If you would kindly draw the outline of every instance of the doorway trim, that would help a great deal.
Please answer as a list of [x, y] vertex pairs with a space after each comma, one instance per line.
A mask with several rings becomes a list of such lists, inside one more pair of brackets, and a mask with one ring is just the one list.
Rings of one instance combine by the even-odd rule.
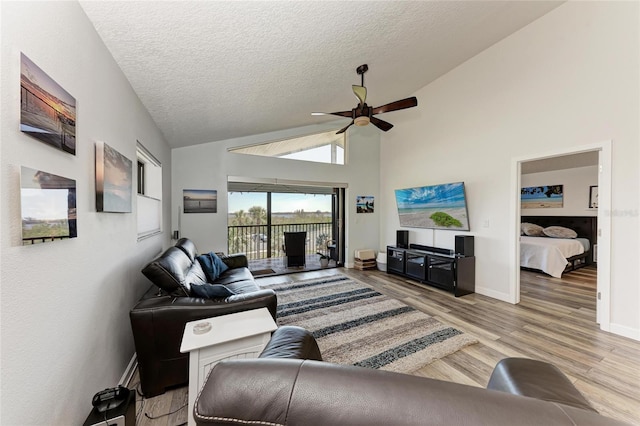
[[560, 149], [540, 154], [534, 154], [521, 157], [513, 158], [511, 162], [511, 173], [510, 222], [510, 258], [509, 301], [514, 304], [520, 303], [520, 246], [519, 242], [521, 209], [520, 204], [521, 180], [521, 166], [523, 162], [538, 160], [560, 156], [595, 151], [599, 151], [598, 190], [599, 205], [597, 214], [598, 222], [597, 232], [598, 238], [597, 298], [596, 309], [596, 317], [601, 329], [605, 331], [610, 331], [610, 280], [611, 250], [611, 192], [612, 172], [611, 139], [597, 143]]

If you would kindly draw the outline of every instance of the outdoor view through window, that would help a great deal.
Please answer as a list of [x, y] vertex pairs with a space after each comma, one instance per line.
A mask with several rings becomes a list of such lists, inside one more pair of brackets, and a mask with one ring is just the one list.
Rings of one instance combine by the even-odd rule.
[[323, 194], [271, 193], [271, 212], [267, 208], [267, 201], [268, 193], [252, 192], [230, 192], [228, 198], [229, 202], [228, 223], [228, 253], [245, 253], [249, 259], [261, 259], [284, 256], [283, 247], [285, 232], [307, 231], [306, 250], [307, 254], [313, 254], [319, 252], [325, 252], [327, 241], [332, 240], [331, 213], [332, 195]]

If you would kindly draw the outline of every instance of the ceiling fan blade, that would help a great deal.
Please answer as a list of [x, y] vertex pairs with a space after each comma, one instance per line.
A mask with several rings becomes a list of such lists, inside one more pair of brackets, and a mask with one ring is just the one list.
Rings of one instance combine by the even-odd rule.
[[371, 118], [370, 116], [370, 122], [380, 129], [386, 132], [387, 131], [394, 127], [393, 126], [392, 124], [385, 121], [372, 116]]
[[355, 95], [358, 99], [360, 101], [360, 105], [364, 104], [366, 100], [367, 90], [365, 86], [352, 85], [352, 89]]
[[392, 102], [382, 106], [377, 107], [373, 109], [372, 114], [379, 114], [387, 112], [399, 110], [413, 107], [417, 106], [417, 97], [412, 97]]
[[349, 127], [353, 124], [354, 124], [354, 122], [352, 119], [351, 123], [337, 132], [336, 133], [336, 134], [340, 134], [345, 132], [348, 128]]
[[333, 112], [329, 113], [321, 112], [312, 112], [311, 114], [316, 116], [323, 115], [334, 115], [339, 116], [352, 118], [353, 116], [353, 112], [354, 111], [350, 110], [349, 111]]

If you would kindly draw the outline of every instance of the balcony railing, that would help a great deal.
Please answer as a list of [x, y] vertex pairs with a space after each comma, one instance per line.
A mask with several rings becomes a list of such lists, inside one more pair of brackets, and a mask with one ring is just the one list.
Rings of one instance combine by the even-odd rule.
[[307, 231], [306, 254], [313, 254], [320, 250], [326, 250], [326, 242], [333, 239], [332, 234], [332, 223], [323, 222], [317, 223], [303, 223], [272, 225], [250, 225], [228, 226], [228, 254], [245, 253], [249, 260], [265, 259], [273, 257], [284, 257], [284, 233]]

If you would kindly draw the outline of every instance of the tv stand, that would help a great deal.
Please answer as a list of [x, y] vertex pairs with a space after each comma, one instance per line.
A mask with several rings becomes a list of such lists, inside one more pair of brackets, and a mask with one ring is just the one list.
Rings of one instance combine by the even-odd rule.
[[387, 246], [387, 273], [394, 274], [410, 278], [419, 282], [451, 292], [457, 297], [475, 292], [475, 256], [454, 255], [451, 250], [425, 246], [411, 245], [409, 249], [392, 246]]

